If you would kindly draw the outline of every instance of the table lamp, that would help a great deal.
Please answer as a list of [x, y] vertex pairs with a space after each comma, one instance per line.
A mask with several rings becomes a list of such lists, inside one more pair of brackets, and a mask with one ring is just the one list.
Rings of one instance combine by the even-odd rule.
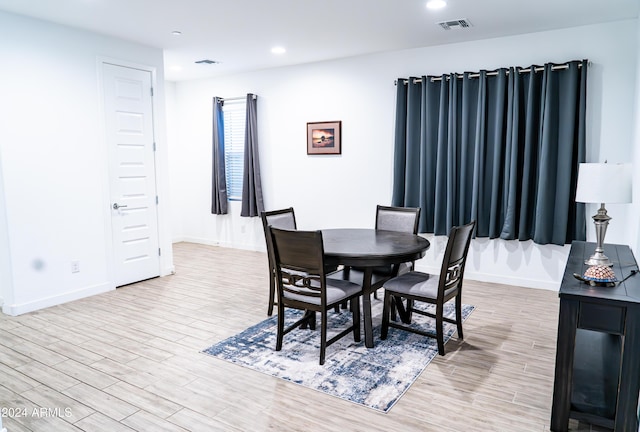
[[579, 167], [576, 196], [575, 201], [585, 203], [600, 203], [600, 207], [597, 212], [592, 218], [594, 220], [596, 235], [596, 244], [595, 253], [584, 263], [591, 266], [597, 265], [608, 266], [613, 265], [604, 252], [603, 245], [606, 232], [611, 217], [608, 216], [605, 207], [605, 203], [630, 203], [632, 198], [632, 185], [631, 164], [610, 164], [606, 163], [580, 163]]

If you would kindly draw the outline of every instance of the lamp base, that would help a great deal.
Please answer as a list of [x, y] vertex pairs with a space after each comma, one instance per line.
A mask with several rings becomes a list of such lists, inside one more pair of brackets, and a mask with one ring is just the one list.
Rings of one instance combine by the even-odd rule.
[[584, 261], [585, 264], [591, 266], [612, 266], [613, 264], [609, 259], [604, 253], [597, 251], [590, 257], [590, 258]]
[[594, 222], [596, 234], [596, 246], [594, 254], [584, 263], [590, 266], [597, 265], [608, 266], [612, 266], [613, 264], [605, 254], [604, 256], [604, 250], [603, 245], [605, 236], [609, 222], [612, 219], [607, 214], [604, 203], [602, 203], [597, 213], [592, 218]]

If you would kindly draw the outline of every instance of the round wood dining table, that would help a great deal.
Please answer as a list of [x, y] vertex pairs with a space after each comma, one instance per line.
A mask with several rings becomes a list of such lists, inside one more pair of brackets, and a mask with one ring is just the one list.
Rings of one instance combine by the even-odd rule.
[[[430, 246], [429, 241], [421, 236], [408, 233], [370, 229], [343, 228], [339, 229], [322, 229], [325, 262], [326, 266], [337, 265], [343, 265], [347, 269], [330, 277], [337, 277], [350, 278], [349, 267], [357, 267], [363, 269], [362, 280], [356, 281], [363, 284], [363, 314], [365, 341], [366, 347], [370, 348], [374, 347], [371, 306], [371, 293], [380, 288], [388, 280], [397, 275], [398, 267], [400, 263], [413, 261], [422, 258]], [[391, 274], [381, 275], [374, 273], [373, 269], [380, 266], [392, 266]]]

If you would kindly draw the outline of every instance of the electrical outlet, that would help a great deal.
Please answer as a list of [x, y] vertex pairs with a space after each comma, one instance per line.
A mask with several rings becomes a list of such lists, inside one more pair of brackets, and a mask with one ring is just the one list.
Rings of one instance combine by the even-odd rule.
[[72, 273], [76, 273], [80, 272], [80, 264], [78, 260], [73, 260], [75, 261], [71, 261], [71, 271]]

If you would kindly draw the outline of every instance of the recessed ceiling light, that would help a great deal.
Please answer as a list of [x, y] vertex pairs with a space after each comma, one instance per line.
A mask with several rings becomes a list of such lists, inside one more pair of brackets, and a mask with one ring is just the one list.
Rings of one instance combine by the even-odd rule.
[[271, 52], [274, 54], [284, 54], [286, 51], [287, 50], [283, 47], [278, 46], [273, 48], [272, 47]]
[[176, 31], [172, 31], [171, 34], [175, 36], [181, 36], [182, 34], [182, 32], [180, 31], [174, 30]]
[[182, 71], [182, 67], [178, 65], [175, 65], [170, 67], [170, 69], [173, 71], [178, 71], [176, 72]]
[[436, 10], [444, 8], [446, 5], [446, 1], [442, 0], [429, 0], [426, 5], [427, 8], [432, 10]]

